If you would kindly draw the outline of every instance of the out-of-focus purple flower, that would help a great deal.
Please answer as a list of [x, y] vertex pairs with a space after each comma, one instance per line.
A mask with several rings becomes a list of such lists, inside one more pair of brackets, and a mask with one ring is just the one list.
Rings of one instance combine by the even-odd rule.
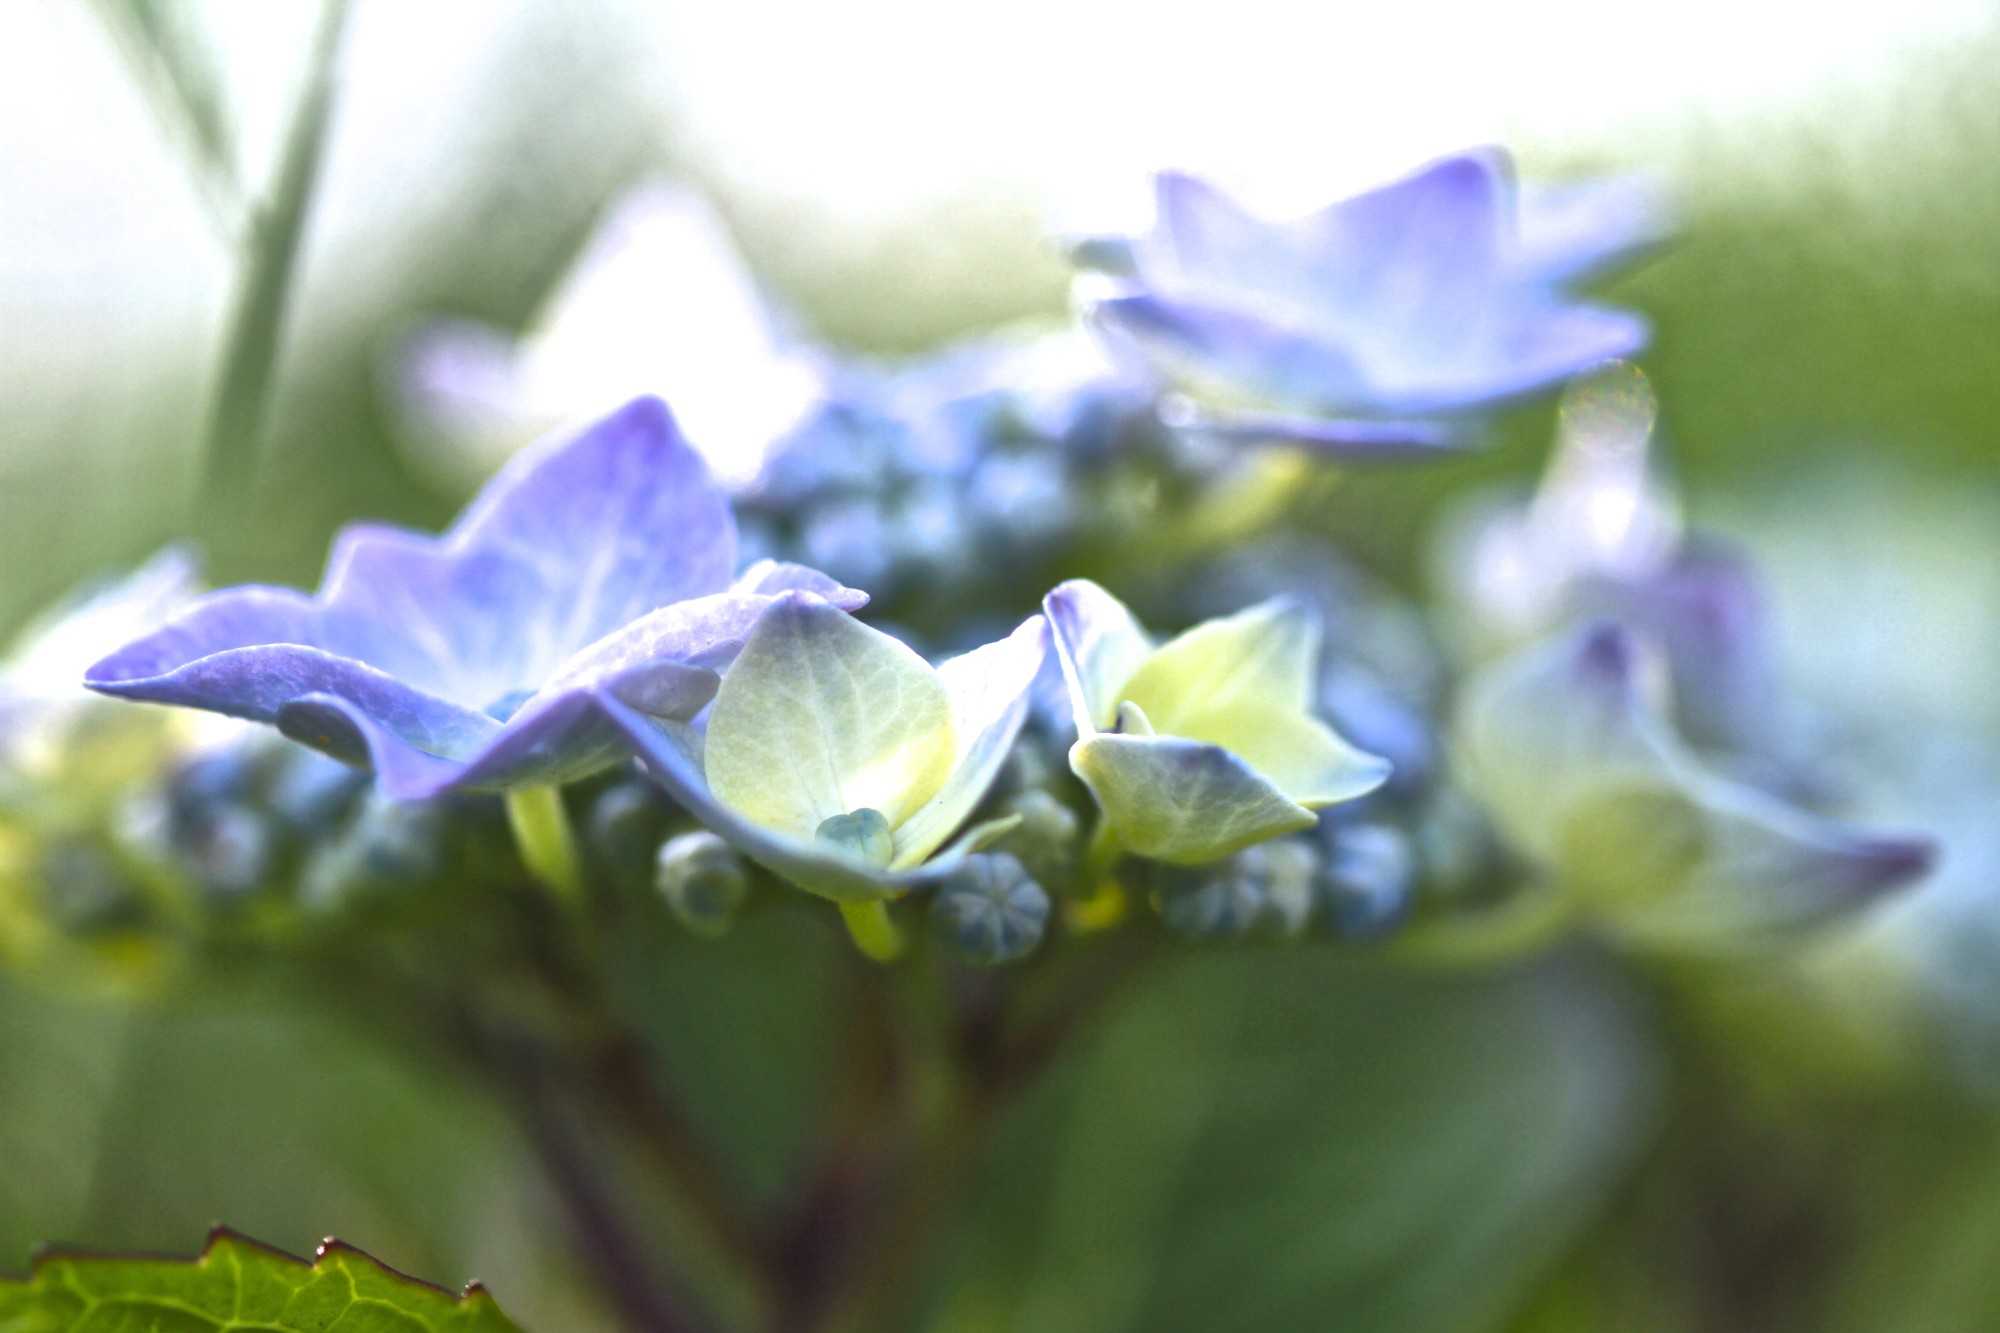
[[1557, 444], [1534, 496], [1487, 505], [1462, 522], [1447, 541], [1443, 574], [1476, 651], [1503, 651], [1580, 619], [1603, 618], [1625, 625], [1662, 650], [1671, 680], [1674, 718], [1690, 740], [1708, 749], [1770, 756], [1780, 750], [1786, 717], [1779, 689], [1770, 610], [1755, 570], [1728, 543], [1706, 534], [1685, 534], [1678, 497], [1659, 471], [1650, 447], [1656, 408], [1643, 374], [1629, 366], [1615, 366], [1573, 387], [1565, 398]]
[[143, 716], [85, 692], [80, 683], [83, 672], [106, 652], [158, 626], [189, 603], [200, 589], [195, 560], [185, 549], [170, 546], [122, 578], [85, 589], [57, 604], [22, 631], [0, 665], [0, 810], [75, 813], [99, 808], [101, 801], [158, 766], [181, 737], [159, 717]]
[[1457, 723], [1459, 771], [1508, 842], [1538, 867], [1574, 917], [1644, 946], [1681, 951], [1732, 949], [1783, 938], [1844, 917], [1921, 878], [1931, 869], [1936, 847], [1928, 837], [1864, 829], [1808, 811], [1715, 771], [1688, 749], [1667, 715], [1665, 664], [1637, 637], [1619, 625], [1599, 621], [1535, 645], [1480, 674], [1469, 686]]
[[714, 696], [719, 676], [763, 611], [779, 595], [795, 591], [851, 609], [866, 598], [805, 567], [759, 562], [735, 577], [736, 531], [726, 499], [659, 399], [639, 399], [571, 439], [556, 438], [514, 459], [441, 539], [368, 524], [348, 528], [338, 538], [318, 595], [251, 585], [208, 594], [164, 627], [97, 662], [84, 683], [107, 694], [209, 710], [271, 724], [308, 745], [373, 767], [386, 794], [410, 800], [454, 789], [493, 789], [569, 781], [615, 762], [627, 753], [594, 700], [601, 692], [648, 716], [689, 719]]
[[658, 394], [673, 403], [690, 436], [724, 477], [738, 481], [751, 476], [772, 442], [798, 422], [822, 394], [827, 369], [819, 355], [787, 338], [728, 239], [725, 227], [701, 198], [685, 188], [655, 183], [637, 187], [612, 209], [533, 327], [519, 339], [483, 324], [441, 320], [421, 328], [402, 351], [394, 368], [403, 398], [423, 432], [444, 444], [450, 471], [485, 475], [524, 443], [562, 424], [590, 420], [638, 394]]
[[1456, 444], [1470, 415], [1558, 385], [1602, 360], [1633, 355], [1648, 342], [1648, 325], [1635, 313], [1577, 300], [1566, 288], [1636, 253], [1661, 237], [1660, 212], [1642, 183], [1623, 179], [1518, 195], [1504, 151], [1480, 148], [1432, 163], [1408, 177], [1302, 217], [1278, 221], [1257, 218], [1203, 180], [1169, 172], [1158, 177], [1156, 227], [1122, 245], [1097, 243], [1082, 258], [1108, 269], [1113, 292], [1092, 307], [1097, 322], [1118, 345], [1132, 349], [1193, 402], [1187, 425], [1243, 441], [1294, 444], [1348, 457], [1390, 456]]

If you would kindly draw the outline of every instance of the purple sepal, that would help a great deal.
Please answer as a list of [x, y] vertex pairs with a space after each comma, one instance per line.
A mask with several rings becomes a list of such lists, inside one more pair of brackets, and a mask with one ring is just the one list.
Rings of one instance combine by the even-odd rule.
[[571, 780], [621, 759], [620, 736], [594, 706], [598, 690], [655, 717], [690, 719], [713, 697], [718, 677], [764, 609], [781, 594], [805, 594], [853, 610], [867, 598], [810, 569], [761, 560], [732, 582], [737, 536], [726, 500], [659, 400], [640, 399], [574, 437], [533, 447], [506, 467], [441, 539], [368, 524], [349, 528], [337, 539], [319, 595], [249, 586], [209, 594], [167, 625], [99, 661], [85, 676], [87, 687], [120, 697], [199, 708], [276, 725], [297, 740], [375, 769], [387, 794], [398, 797]]
[[[1255, 217], [1204, 181], [1170, 172], [1157, 179], [1157, 226], [1129, 243], [1130, 273], [1109, 280], [1113, 292], [1094, 306], [1097, 326], [1148, 362], [1160, 377], [1222, 415], [1417, 423], [1414, 438], [1373, 437], [1346, 455], [1361, 458], [1436, 447], [1437, 426], [1548, 390], [1604, 361], [1634, 355], [1649, 342], [1649, 326], [1636, 314], [1577, 301], [1566, 288], [1655, 243], [1663, 230], [1652, 193], [1627, 183], [1591, 183], [1520, 195], [1504, 152], [1487, 147], [1446, 158], [1396, 182], [1295, 219], [1274, 222]], [[1352, 431], [1295, 429], [1251, 438], [1283, 438], [1341, 453]]]

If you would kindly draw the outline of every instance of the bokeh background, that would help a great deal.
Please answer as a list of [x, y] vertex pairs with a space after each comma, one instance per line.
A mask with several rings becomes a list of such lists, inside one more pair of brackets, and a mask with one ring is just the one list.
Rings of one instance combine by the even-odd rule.
[[[1743, 0], [1615, 7], [1572, 0], [1307, 7], [1280, 0], [1210, 6], [1040, 0], [978, 11], [909, 3], [359, 0], [347, 36], [324, 181], [281, 354], [266, 487], [255, 505], [197, 528], [198, 448], [235, 277], [132, 28], [143, 11], [212, 68], [249, 177], [272, 163], [316, 19], [306, 2], [18, 0], [0, 8], [0, 626], [11, 627], [77, 580], [194, 535], [217, 581], [312, 582], [333, 528], [360, 514], [432, 526], [451, 514], [475, 479], [408, 426], [384, 367], [418, 321], [439, 313], [527, 326], [611, 202], [639, 179], [682, 180], [709, 196], [759, 279], [799, 327], [846, 349], [905, 355], [1008, 321], [1063, 318], [1069, 285], [1057, 238], [1142, 219], [1152, 168], [1203, 171], [1269, 208], [1301, 208], [1469, 142], [1507, 142], [1531, 178], [1628, 168], [1658, 173], [1678, 205], [1677, 243], [1609, 291], [1657, 321], [1648, 368], [1693, 517], [1766, 538], [1791, 589], [1784, 632], [1824, 685], [1993, 728], [2000, 572], [1991, 520], [2000, 462], [2000, 14], [1973, 0], [1876, 5]], [[1192, 959], [1128, 1002], [1010, 1129], [967, 1242], [935, 1276], [947, 1329], [1696, 1330], [1751, 1309], [1757, 1328], [1984, 1329], [2000, 1323], [2000, 1123], [1977, 1096], [1909, 1101], [1825, 1072], [1752, 986], [1694, 1013], [1603, 963], [1575, 958], [1495, 977], [1443, 979], [1317, 954]], [[554, 1241], [532, 1167], [471, 1091], [286, 989], [187, 988], [147, 1005], [0, 982], [0, 1270], [46, 1239], [189, 1251], [216, 1220], [298, 1250], [333, 1232], [415, 1273], [490, 1282], [530, 1328], [601, 1328]], [[773, 919], [720, 947], [665, 941], [672, 967], [633, 967], [628, 996], [748, 1178], [775, 1183], [833, 1055], [818, 1016], [824, 941]], [[1538, 468], [1551, 417], [1535, 407], [1511, 415], [1490, 454], [1353, 481], [1339, 538], [1393, 585], [1423, 590], [1430, 519], [1457, 496]], [[1906, 625], [1847, 624], [1852, 583], [1825, 577], [1831, 554], [1885, 548], [1935, 575]]]

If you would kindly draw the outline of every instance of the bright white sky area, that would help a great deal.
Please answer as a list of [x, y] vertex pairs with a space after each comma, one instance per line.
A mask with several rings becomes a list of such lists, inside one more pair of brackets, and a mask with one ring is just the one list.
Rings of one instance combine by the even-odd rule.
[[698, 142], [731, 172], [863, 213], [899, 207], [971, 181], [1035, 189], [1060, 213], [1123, 209], [1146, 171], [1169, 165], [1217, 176], [1275, 208], [1300, 209], [1468, 143], [1499, 140], [1560, 151], [1617, 151], [1619, 137], [1692, 116], [1725, 119], [1785, 107], [1833, 84], [1893, 77], [1900, 56], [1983, 29], [1995, 16], [1988, 0], [1700, 0], [1625, 5], [1593, 0], [1488, 0], [1129, 2], [1100, 0], [1021, 0], [1006, 6], [937, 5], [919, 0], [858, 0], [837, 5], [735, 0], [727, 4], [667, 3], [652, 10], [670, 90]]

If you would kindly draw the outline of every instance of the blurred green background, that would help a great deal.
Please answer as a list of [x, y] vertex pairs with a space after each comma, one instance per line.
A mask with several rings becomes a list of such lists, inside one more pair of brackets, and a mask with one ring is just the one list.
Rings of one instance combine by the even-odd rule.
[[[384, 359], [419, 315], [442, 311], [523, 326], [624, 185], [664, 173], [707, 189], [757, 272], [815, 334], [856, 350], [913, 353], [958, 333], [1066, 309], [1066, 277], [1051, 237], [1165, 164], [1198, 167], [1302, 203], [1316, 182], [1380, 174], [1468, 139], [1506, 135], [1532, 178], [1627, 166], [1660, 171], [1679, 201], [1681, 239], [1609, 292], [1657, 321], [1648, 368], [1693, 509], [1757, 519], [1764, 497], [1830, 457], [1859, 454], [1963, 488], [2000, 483], [2000, 24], [1985, 6], [1917, 5], [1896, 21], [1855, 6], [1645, 6], [1622, 18], [1562, 4], [1509, 6], [1504, 26], [1466, 6], [1427, 4], [1399, 23], [1333, 12], [1299, 35], [1277, 5], [1167, 13], [1101, 4], [942, 21], [920, 6], [742, 7], [734, 16], [597, 2], [358, 6], [298, 303], [285, 332], [266, 484], [241, 512], [194, 530], [197, 447], [232, 277], [114, 5], [28, 0], [0, 10], [0, 619], [8, 627], [79, 579], [193, 534], [219, 580], [312, 581], [334, 527], [359, 515], [435, 525], [460, 502], [417, 463], [385, 388]], [[2000, 1319], [1993, 1254], [2000, 1138], [1978, 1110], [1906, 1112], [1874, 1100], [1775, 1093], [1682, 1040], [1691, 1021], [1604, 967], [1566, 960], [1495, 978], [1436, 980], [1335, 955], [1195, 957], [1130, 1000], [1009, 1128], [966, 1243], [935, 1276], [945, 1330], [1705, 1329], [1708, 1284], [1771, 1282], [1771, 1328], [1986, 1329]], [[440, 1281], [486, 1280], [528, 1326], [550, 1331], [599, 1327], [557, 1245], [536, 1178], [503, 1124], [461, 1085], [274, 988], [220, 987], [141, 1007], [0, 983], [0, 1269], [49, 1239], [188, 1251], [215, 1220], [299, 1250], [329, 1232]], [[814, 941], [778, 923], [718, 946], [681, 944], [631, 995], [751, 1179], [785, 1160], [827, 1061]], [[1549, 414], [1531, 407], [1505, 423], [1495, 452], [1439, 468], [1360, 477], [1345, 491], [1346, 539], [1393, 581], [1419, 586], [1427, 515], [1465, 488], [1534, 472]], [[264, 160], [300, 62], [311, 6], [222, 3], [154, 7], [204, 33], [252, 163]], [[1835, 1182], [1868, 1202], [1801, 1255], [1799, 1209]], [[1649, 1236], [1710, 1234], [1714, 1251], [1660, 1258]], [[1331, 84], [1365, 65], [1368, 87], [1315, 97], [1312, 69]], [[1837, 1266], [1833, 1293], [1783, 1305]]]

